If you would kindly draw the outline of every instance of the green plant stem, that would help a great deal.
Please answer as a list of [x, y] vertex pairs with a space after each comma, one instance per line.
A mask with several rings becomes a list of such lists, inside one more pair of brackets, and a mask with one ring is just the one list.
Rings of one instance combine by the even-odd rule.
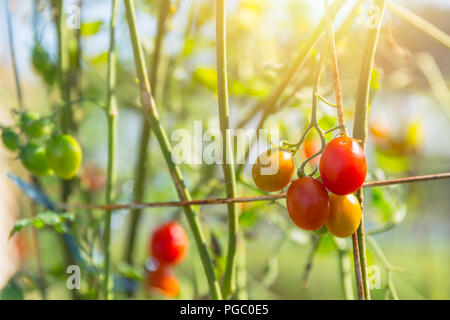
[[[386, 2], [386, 0], [377, 0], [373, 2], [380, 10], [377, 23], [375, 27], [369, 28], [367, 30], [366, 42], [364, 51], [362, 61], [355, 104], [355, 109], [353, 133], [353, 138], [360, 140], [361, 148], [365, 150], [368, 127], [368, 114], [369, 94], [371, 73], [372, 73], [377, 45]], [[360, 253], [360, 262], [364, 288], [364, 291], [366, 299], [370, 299], [370, 292], [368, 283], [366, 251], [364, 225], [364, 215], [363, 213], [360, 225], [357, 231], [357, 237]], [[363, 194], [361, 188], [357, 193], [358, 200], [361, 204], [361, 208], [363, 209]]]
[[[216, 0], [216, 43], [217, 65], [218, 93], [218, 103], [219, 111], [220, 129], [222, 136], [222, 157], [227, 197], [236, 197], [236, 181], [234, 169], [234, 157], [229, 134], [228, 134], [230, 114], [228, 104], [228, 88], [227, 84], [226, 53], [226, 23], [225, 0]], [[235, 203], [230, 203], [228, 206], [228, 224], [229, 222], [227, 260], [222, 287], [222, 294], [224, 298], [228, 298], [235, 290], [236, 253], [236, 247], [238, 231], [238, 214]]]
[[239, 300], [248, 300], [247, 281], [247, 269], [246, 271], [247, 250], [246, 243], [244, 239], [244, 235], [243, 234], [240, 242], [239, 240], [238, 247], [237, 269], [236, 272], [236, 298]]
[[399, 17], [422, 31], [442, 44], [448, 48], [450, 48], [450, 37], [449, 35], [432, 24], [409, 10], [398, 4], [389, 0], [387, 3], [387, 8], [393, 13]]
[[[179, 167], [173, 161], [171, 155], [171, 146], [165, 130], [160, 120], [155, 102], [151, 93], [151, 87], [146, 72], [145, 62], [137, 29], [135, 14], [134, 1], [130, 0], [124, 0], [126, 11], [126, 16], [129, 28], [137, 74], [139, 81], [141, 97], [141, 101], [146, 115], [159, 144], [177, 191], [180, 200], [191, 200], [191, 196], [185, 185], [183, 177]], [[208, 282], [211, 299], [221, 299], [222, 297], [219, 285], [215, 275], [213, 265], [203, 233], [200, 226], [198, 215], [191, 206], [185, 206], [184, 211], [191, 230], [193, 234]]]
[[328, 0], [324, 0], [325, 9], [326, 13], [325, 13], [327, 24], [327, 33], [329, 40], [330, 51], [333, 69], [333, 76], [336, 101], [337, 114], [339, 126], [340, 134], [342, 135], [346, 134], [346, 131], [344, 121], [343, 103], [342, 98], [341, 88], [340, 81], [338, 64], [336, 48], [334, 33], [333, 29], [332, 20], [330, 17], [330, 10]]
[[[111, 16], [110, 23], [109, 44], [107, 68], [107, 84], [105, 109], [107, 117], [108, 129], [108, 143], [107, 178], [105, 194], [105, 202], [109, 204], [113, 202], [114, 194], [114, 187], [116, 180], [117, 137], [118, 129], [118, 110], [115, 92], [116, 82], [116, 64], [115, 41], [115, 32], [118, 7], [118, 0], [112, 0]], [[104, 246], [104, 268], [103, 291], [103, 296], [105, 300], [113, 299], [113, 294], [111, 276], [111, 254], [110, 250], [111, 246], [111, 220], [112, 210], [105, 210], [105, 221], [103, 238]]]
[[[320, 37], [326, 28], [326, 20], [323, 16], [319, 23], [313, 31], [309, 38], [305, 41], [296, 57], [283, 75], [280, 82], [263, 105], [263, 110], [261, 118], [257, 126], [257, 130], [261, 128], [269, 115], [276, 106], [279, 99], [298, 69], [304, 64], [309, 54]], [[333, 4], [330, 11], [330, 15], [333, 20], [345, 2], [345, 0], [336, 0]], [[247, 158], [250, 150], [250, 144], [251, 146], [256, 139], [254, 137], [246, 147], [245, 159]], [[236, 174], [239, 176], [244, 166], [242, 164], [237, 167]]]
[[[139, 150], [135, 172], [135, 177], [133, 201], [137, 203], [142, 202], [145, 191], [145, 181], [147, 176], [148, 156], [148, 147], [151, 135], [151, 129], [149, 123], [144, 114], [142, 121], [142, 130], [140, 140]], [[170, 9], [170, 0], [160, 1], [157, 32], [155, 40], [155, 49], [151, 60], [150, 79], [150, 83], [154, 92], [156, 92], [158, 73], [160, 62], [162, 48], [166, 32], [166, 22]], [[131, 221], [129, 225], [125, 255], [125, 259], [129, 264], [133, 264], [134, 250], [138, 227], [142, 213], [142, 209], [135, 209], [130, 212]]]
[[16, 58], [14, 43], [13, 39], [14, 39], [13, 27], [11, 19], [10, 0], [5, 0], [5, 8], [7, 20], [7, 26], [8, 36], [10, 51], [11, 61], [13, 69], [17, 95], [18, 103], [20, 110], [24, 110], [24, 105], [22, 96], [22, 92], [19, 74], [18, 72]]
[[341, 286], [343, 291], [343, 295], [345, 300], [354, 300], [354, 296], [352, 278], [351, 269], [352, 271], [351, 265], [351, 261], [346, 243], [347, 242], [343, 242], [337, 241], [336, 237], [332, 237], [337, 248], [338, 262], [339, 271]]
[[[67, 53], [66, 33], [64, 27], [63, 0], [52, 0], [58, 45], [58, 81], [60, 90], [61, 100], [65, 104], [70, 102], [70, 89], [68, 83], [68, 68], [69, 64]], [[71, 105], [67, 105], [61, 113], [61, 131], [64, 133], [68, 133], [70, 129], [71, 123]]]
[[319, 246], [319, 244], [321, 237], [314, 235], [312, 237], [312, 243], [311, 248], [309, 252], [302, 276], [301, 285], [302, 289], [306, 289], [308, 286], [309, 277], [312, 270], [314, 259], [315, 256]]
[[405, 270], [392, 266], [384, 254], [384, 253], [381, 248], [378, 244], [373, 237], [370, 236], [367, 238], [369, 243], [372, 247], [377, 256], [381, 261], [386, 269], [388, 281], [387, 279], [387, 288], [389, 292], [394, 300], [398, 300], [398, 295], [395, 288], [392, 277], [392, 272], [395, 271], [404, 272]]
[[[61, 103], [65, 106], [61, 110], [60, 116], [61, 130], [64, 133], [69, 133], [72, 119], [71, 115], [72, 107], [68, 77], [68, 60], [66, 42], [66, 34], [64, 26], [63, 11], [63, 0], [52, 0], [51, 3], [52, 6], [57, 37], [58, 67], [58, 80]], [[63, 234], [60, 238], [63, 246], [65, 257], [66, 265], [76, 264], [76, 258], [66, 237]], [[61, 198], [63, 202], [67, 202], [71, 192], [71, 181], [67, 180], [61, 180]], [[79, 299], [80, 297], [76, 290], [71, 290], [73, 299]]]

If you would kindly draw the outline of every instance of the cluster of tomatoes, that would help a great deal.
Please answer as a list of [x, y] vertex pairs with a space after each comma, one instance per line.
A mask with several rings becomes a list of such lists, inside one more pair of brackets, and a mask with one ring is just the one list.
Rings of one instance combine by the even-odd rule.
[[174, 221], [170, 221], [158, 227], [151, 236], [149, 246], [149, 253], [152, 258], [152, 263], [147, 273], [146, 286], [149, 292], [156, 291], [170, 297], [176, 297], [179, 293], [179, 284], [178, 279], [172, 274], [172, 268], [183, 260], [186, 254], [188, 247], [188, 238], [183, 227], [178, 223]]
[[69, 180], [75, 176], [82, 162], [82, 150], [76, 139], [69, 135], [65, 134], [58, 134], [51, 123], [48, 118], [41, 118], [31, 113], [26, 112], [18, 114], [18, 119], [15, 126], [11, 127], [3, 127], [1, 136], [4, 146], [11, 151], [18, 151], [19, 157], [25, 168], [31, 173], [36, 176], [45, 176], [54, 174], [61, 178]]
[[303, 176], [291, 182], [295, 172], [295, 165], [292, 151], [282, 147], [270, 149], [260, 155], [253, 166], [252, 171], [253, 180], [259, 189], [268, 192], [279, 191], [289, 185], [286, 198], [287, 210], [292, 221], [300, 228], [306, 230], [318, 230], [325, 225], [329, 232], [338, 237], [348, 237], [356, 231], [361, 221], [361, 208], [358, 200], [354, 194], [362, 185], [366, 176], [366, 162], [364, 153], [357, 140], [344, 135], [333, 139], [328, 143], [321, 154], [319, 168], [321, 180], [308, 176]]

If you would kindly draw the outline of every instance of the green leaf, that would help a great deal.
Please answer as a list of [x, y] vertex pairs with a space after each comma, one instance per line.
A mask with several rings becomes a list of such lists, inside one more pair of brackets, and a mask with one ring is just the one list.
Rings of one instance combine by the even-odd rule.
[[217, 89], [217, 73], [215, 68], [207, 67], [199, 67], [194, 71], [193, 75], [193, 79], [197, 82], [204, 86], [212, 91], [216, 91]]
[[99, 30], [103, 23], [102, 21], [95, 21], [91, 22], [86, 22], [82, 23], [81, 28], [81, 35], [84, 36], [90, 36], [95, 34], [98, 33]]
[[9, 237], [10, 238], [15, 234], [23, 229], [23, 228], [31, 225], [38, 229], [41, 229], [47, 226], [52, 226], [58, 232], [62, 233], [67, 232], [67, 227], [63, 224], [67, 221], [74, 221], [74, 213], [68, 213], [60, 214], [56, 212], [51, 211], [47, 211], [37, 215], [33, 218], [26, 218], [18, 220], [11, 231]]
[[380, 81], [382, 75], [376, 67], [374, 65], [374, 67], [371, 74], [370, 81], [370, 89], [375, 91], [379, 90], [381, 86]]
[[258, 218], [254, 211], [252, 210], [245, 210], [247, 211], [243, 211], [239, 217], [239, 224], [243, 227], [247, 228], [253, 226], [258, 219]]
[[0, 299], [3, 300], [24, 300], [24, 293], [21, 287], [16, 283], [14, 279], [13, 278], [0, 292]]
[[117, 270], [118, 274], [126, 278], [141, 281], [144, 279], [144, 275], [142, 269], [123, 262], [117, 264]]
[[392, 173], [400, 173], [404, 172], [408, 170], [410, 166], [410, 162], [408, 158], [403, 156], [399, 156], [387, 154], [379, 150], [376, 150], [376, 155], [379, 166], [383, 169]]
[[91, 59], [92, 64], [96, 65], [106, 63], [108, 60], [108, 52], [104, 52]]

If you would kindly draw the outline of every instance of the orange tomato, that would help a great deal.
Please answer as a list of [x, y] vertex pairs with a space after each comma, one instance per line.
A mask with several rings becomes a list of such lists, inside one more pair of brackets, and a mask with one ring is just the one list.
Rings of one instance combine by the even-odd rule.
[[264, 191], [269, 192], [279, 191], [285, 187], [290, 183], [295, 171], [295, 166], [293, 157], [289, 150], [281, 148], [274, 148], [266, 151], [259, 156], [252, 168], [252, 176], [255, 183], [258, 188]]
[[[312, 139], [307, 139], [303, 144], [303, 153], [306, 160], [321, 150], [321, 145], [319, 141]], [[320, 160], [320, 155], [311, 160], [310, 163], [313, 164], [318, 164]]]
[[361, 219], [361, 209], [360, 204], [358, 200], [355, 195], [351, 194], [343, 196], [339, 196], [334, 194], [330, 194], [330, 212], [328, 220], [326, 223], [326, 226], [330, 233], [338, 237], [343, 238], [347, 237], [353, 234], [357, 229], [360, 223]]
[[149, 271], [147, 274], [147, 279], [146, 283], [147, 289], [150, 293], [152, 290], [172, 298], [178, 296], [180, 290], [179, 285], [178, 279], [172, 274], [169, 268], [161, 264], [155, 271]]

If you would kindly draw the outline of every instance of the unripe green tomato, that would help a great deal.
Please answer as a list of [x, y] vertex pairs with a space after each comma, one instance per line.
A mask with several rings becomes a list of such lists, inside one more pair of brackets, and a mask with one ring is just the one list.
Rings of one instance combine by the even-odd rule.
[[52, 126], [46, 121], [42, 119], [31, 121], [26, 125], [24, 131], [26, 135], [29, 139], [38, 139], [44, 137], [48, 137], [52, 132]]
[[47, 163], [45, 155], [45, 148], [36, 144], [32, 143], [24, 147], [21, 151], [19, 156], [21, 160], [23, 165], [33, 174], [37, 176], [43, 176], [51, 174], [51, 171]]
[[82, 150], [78, 142], [70, 135], [60, 135], [49, 140], [46, 146], [46, 158], [49, 166], [57, 176], [67, 180], [72, 179], [76, 174], [81, 164], [82, 158]]
[[20, 115], [19, 122], [18, 124], [21, 129], [24, 130], [28, 127], [27, 126], [31, 124], [31, 122], [35, 121], [37, 120], [37, 116], [31, 113], [26, 112], [21, 114]]
[[33, 66], [37, 71], [42, 73], [46, 70], [49, 63], [49, 58], [48, 54], [45, 50], [40, 44], [36, 44], [33, 49], [32, 54], [32, 62]]
[[1, 135], [4, 146], [11, 151], [16, 151], [18, 148], [17, 144], [18, 140], [18, 137], [14, 130], [10, 128], [4, 128]]

